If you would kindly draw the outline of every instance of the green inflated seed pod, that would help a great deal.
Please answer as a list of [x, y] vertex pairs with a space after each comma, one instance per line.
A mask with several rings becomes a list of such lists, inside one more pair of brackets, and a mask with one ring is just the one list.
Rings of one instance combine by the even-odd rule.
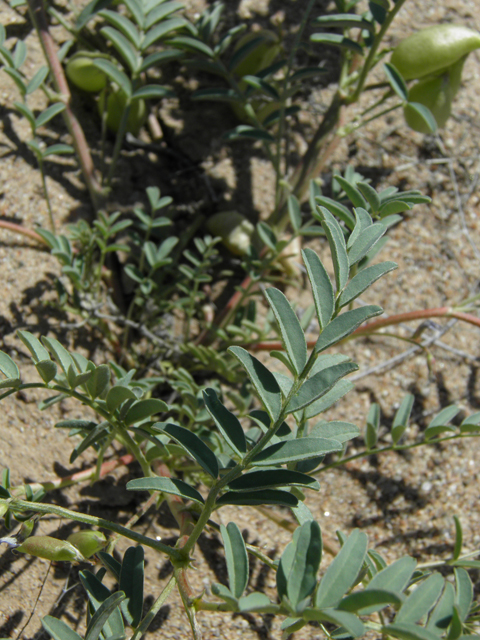
[[449, 67], [472, 51], [480, 47], [480, 34], [476, 31], [464, 26], [445, 23], [431, 26], [416, 32], [404, 39], [394, 50], [390, 61], [406, 80], [422, 78], [441, 71]]
[[214, 235], [220, 237], [223, 243], [233, 254], [241, 256], [246, 254], [252, 242], [252, 237], [255, 229], [252, 223], [241, 214], [235, 211], [221, 212], [214, 215], [208, 219], [207, 224], [208, 231]]
[[80, 51], [71, 57], [68, 62], [66, 68], [66, 74], [68, 79], [77, 87], [87, 92], [97, 93], [104, 89], [107, 83], [107, 78], [106, 74], [94, 65], [93, 60], [104, 56], [98, 53]]
[[71, 534], [67, 539], [67, 541], [76, 547], [85, 558], [89, 558], [105, 547], [107, 543], [107, 539], [103, 533], [99, 531], [89, 530], [84, 530]]
[[31, 536], [25, 540], [22, 544], [16, 547], [16, 551], [53, 561], [63, 561], [76, 563], [85, 561], [85, 558], [75, 546], [69, 542], [61, 540], [48, 536]]

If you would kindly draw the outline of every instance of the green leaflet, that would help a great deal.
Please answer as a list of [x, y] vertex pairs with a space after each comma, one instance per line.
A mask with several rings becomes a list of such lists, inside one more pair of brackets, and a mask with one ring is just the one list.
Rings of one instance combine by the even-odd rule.
[[310, 378], [302, 385], [297, 393], [292, 397], [287, 406], [286, 411], [289, 413], [295, 412], [313, 403], [327, 392], [342, 378], [349, 373], [357, 370], [359, 366], [354, 363], [342, 363], [320, 371]]
[[316, 312], [320, 328], [324, 329], [331, 319], [335, 308], [335, 298], [332, 284], [328, 275], [319, 257], [313, 250], [307, 248], [302, 251], [302, 255], [310, 282], [314, 299]]
[[397, 444], [407, 428], [414, 401], [414, 396], [411, 394], [407, 394], [403, 399], [395, 414], [394, 420], [392, 426], [392, 439], [395, 445]]
[[129, 547], [125, 552], [120, 573], [119, 590], [124, 592], [126, 598], [121, 606], [123, 614], [128, 624], [134, 628], [139, 624], [142, 617], [143, 607], [144, 575], [144, 553], [143, 546]]
[[307, 438], [298, 439], [285, 441], [277, 443], [266, 448], [257, 455], [252, 462], [252, 466], [269, 466], [305, 460], [337, 451], [341, 450], [342, 446], [339, 442], [331, 439], [321, 438]]
[[434, 633], [427, 629], [414, 624], [405, 623], [403, 624], [395, 624], [397, 623], [383, 626], [382, 631], [388, 635], [394, 636], [400, 640], [438, 640], [438, 637]]
[[235, 523], [231, 522], [227, 526], [221, 525], [220, 529], [224, 546], [229, 580], [230, 591], [236, 598], [240, 598], [244, 591], [247, 585], [249, 576], [249, 564], [246, 546], [239, 528]]
[[64, 622], [52, 616], [48, 615], [42, 618], [42, 625], [47, 632], [51, 635], [54, 640], [83, 640], [81, 636], [72, 629]]
[[406, 599], [395, 617], [395, 624], [400, 623], [417, 623], [428, 614], [437, 601], [444, 588], [445, 582], [444, 578], [439, 573], [433, 573], [414, 590]]
[[92, 617], [87, 627], [85, 638], [85, 640], [97, 640], [102, 632], [103, 629], [108, 620], [112, 615], [119, 605], [123, 605], [123, 601], [125, 600], [125, 595], [121, 592], [117, 592], [110, 595], [100, 606]]
[[128, 426], [146, 419], [156, 414], [168, 411], [168, 405], [160, 399], [152, 398], [139, 400], [130, 406], [124, 418], [124, 422]]
[[343, 313], [330, 322], [320, 335], [315, 346], [315, 353], [320, 352], [335, 344], [352, 333], [362, 324], [367, 320], [373, 317], [380, 315], [384, 311], [381, 307], [374, 305], [368, 305], [366, 306], [357, 308]]
[[362, 614], [364, 609], [380, 605], [382, 608], [388, 605], [399, 607], [403, 601], [398, 594], [383, 590], [370, 589], [370, 590], [357, 591], [343, 598], [338, 605], [337, 609]]
[[356, 528], [350, 535], [328, 568], [321, 580], [316, 593], [315, 602], [315, 606], [322, 609], [326, 608], [335, 607], [341, 599], [349, 590], [353, 586], [362, 567], [367, 550], [367, 535]]
[[219, 506], [230, 504], [235, 505], [265, 505], [269, 504], [290, 507], [295, 507], [298, 503], [298, 499], [292, 494], [286, 491], [271, 489], [266, 489], [262, 491], [228, 491], [216, 500], [216, 504]]
[[348, 283], [340, 295], [338, 301], [338, 307], [340, 308], [347, 305], [359, 296], [376, 281], [384, 275], [396, 269], [399, 266], [394, 262], [388, 261], [367, 267], [355, 275]]
[[[402, 593], [412, 576], [415, 569], [416, 563], [415, 559], [408, 556], [404, 556], [389, 566], [376, 573], [366, 588], [369, 589], [382, 589], [396, 593]], [[368, 614], [378, 611], [378, 607], [370, 607], [363, 613]]]
[[217, 426], [234, 451], [241, 457], [247, 451], [246, 441], [243, 429], [237, 417], [231, 412], [220, 402], [214, 389], [208, 387], [203, 393], [204, 400], [206, 409], [214, 420]]
[[274, 376], [259, 360], [252, 356], [243, 348], [234, 346], [227, 350], [238, 359], [246, 371], [251, 381], [265, 406], [266, 410], [274, 422], [280, 414], [282, 402], [282, 395], [277, 382]]
[[282, 342], [298, 375], [302, 372], [307, 362], [307, 347], [304, 334], [297, 317], [284, 294], [277, 289], [273, 288], [269, 288], [264, 292], [274, 313], [281, 332]]
[[185, 449], [198, 463], [208, 474], [214, 478], [218, 478], [218, 462], [214, 453], [197, 435], [185, 428], [174, 424], [168, 423], [163, 427], [161, 431], [169, 435]]
[[465, 622], [469, 612], [473, 599], [473, 586], [469, 576], [466, 570], [462, 568], [454, 568], [456, 588], [455, 603], [457, 606], [461, 622]]
[[180, 479], [160, 477], [146, 477], [133, 480], [127, 483], [127, 490], [158, 491], [165, 493], [179, 496], [188, 500], [193, 500], [203, 505], [204, 499], [198, 491]]
[[319, 490], [320, 486], [317, 480], [312, 477], [294, 470], [290, 470], [281, 468], [283, 469], [262, 470], [254, 471], [242, 475], [231, 482], [228, 485], [231, 490], [262, 490], [267, 488], [294, 485]]

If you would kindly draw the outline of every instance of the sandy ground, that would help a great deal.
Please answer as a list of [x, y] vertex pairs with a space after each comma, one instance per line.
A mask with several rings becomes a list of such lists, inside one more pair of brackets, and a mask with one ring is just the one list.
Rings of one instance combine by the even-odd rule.
[[[364, 302], [381, 304], [388, 314], [457, 304], [478, 291], [480, 248], [479, 146], [480, 136], [478, 99], [480, 56], [473, 53], [468, 59], [453, 116], [437, 141], [406, 129], [398, 111], [343, 140], [323, 178], [328, 183], [333, 169], [344, 170], [348, 162], [379, 187], [417, 188], [432, 197], [432, 205], [417, 206], [392, 232], [384, 257], [398, 262], [399, 270], [376, 284], [364, 297]], [[408, 552], [423, 562], [448, 557], [454, 541], [453, 514], [459, 515], [463, 526], [465, 552], [480, 546], [479, 477], [480, 441], [471, 439], [452, 444], [358, 459], [343, 468], [320, 474], [321, 492], [308, 497], [308, 504], [318, 519], [327, 541], [334, 541], [335, 530], [359, 527], [368, 533], [371, 545], [390, 562]], [[341, 348], [361, 364], [355, 390], [326, 415], [363, 425], [371, 401], [379, 402], [382, 409], [382, 432], [386, 434], [396, 407], [406, 392], [415, 393], [414, 420], [407, 437], [414, 439], [438, 410], [455, 402], [466, 415], [480, 409], [479, 330], [457, 322], [430, 346], [431, 369], [423, 352], [406, 353], [409, 345], [388, 337], [359, 340]], [[0, 637], [34, 639], [46, 638], [39, 619], [46, 614], [60, 616], [79, 632], [84, 628], [85, 606], [77, 569], [16, 555], [2, 547], [0, 558]], [[235, 123], [228, 111], [220, 108], [221, 124], [214, 105], [200, 107], [201, 123], [195, 126], [190, 112], [182, 122], [174, 102], [164, 115], [177, 137], [178, 146], [203, 167], [215, 189], [217, 209], [232, 203], [246, 214], [249, 207], [264, 215], [271, 204], [272, 175], [265, 161], [228, 147], [219, 139], [222, 129]], [[2, 279], [0, 326], [4, 349], [21, 361], [26, 380], [33, 376], [24, 349], [13, 334], [20, 327], [66, 339], [62, 324], [69, 320], [47, 306], [58, 269], [56, 261], [24, 238], [0, 229], [0, 259]], [[14, 484], [50, 479], [73, 471], [68, 462], [71, 446], [64, 432], [52, 427], [63, 416], [80, 417], [81, 409], [69, 403], [41, 413], [36, 404], [40, 394], [28, 393], [3, 401], [0, 428], [0, 468], [10, 467]], [[17, 96], [13, 81], [1, 74], [0, 103], [3, 125], [0, 131], [0, 216], [28, 227], [47, 226], [47, 213], [33, 156], [26, 147], [28, 124], [13, 113], [11, 103]], [[203, 179], [194, 174], [187, 188], [181, 178], [182, 170], [160, 157], [144, 159], [130, 150], [122, 160], [119, 202], [130, 205], [140, 199], [145, 185], [158, 184], [186, 207], [202, 206], [196, 189]], [[130, 471], [124, 468], [96, 485], [65, 490], [52, 498], [59, 504], [126, 522], [138, 505], [136, 496], [124, 490]], [[415, 28], [446, 20], [479, 28], [480, 0], [443, 0], [439, 2], [409, 1], [390, 32], [392, 45]], [[49, 165], [47, 178], [56, 219], [62, 224], [88, 212], [88, 203], [75, 162], [67, 160]], [[251, 639], [281, 638], [280, 621], [264, 616], [203, 613], [198, 618], [205, 640], [221, 637]], [[248, 540], [278, 557], [290, 535], [251, 508], [222, 509], [221, 522], [237, 521]], [[191, 577], [197, 592], [226, 577], [219, 537], [207, 531], [197, 549], [198, 569]], [[188, 638], [190, 629], [175, 595], [161, 609], [147, 637]], [[25, 19], [3, 4], [0, 17], [9, 38], [24, 37], [29, 47], [28, 64], [33, 72], [40, 62], [40, 48]], [[243, 17], [263, 23], [280, 8], [292, 12], [300, 3], [243, 0], [237, 8]], [[168, 561], [147, 553], [146, 596], [150, 604], [170, 575]], [[137, 530], [170, 541], [178, 534], [173, 520], [165, 510], [143, 517]], [[253, 562], [249, 590], [270, 589], [275, 585], [273, 573]], [[40, 532], [64, 536], [72, 529], [70, 524], [46, 517], [40, 524]], [[83, 331], [75, 340], [101, 360], [94, 337]], [[445, 319], [431, 322], [424, 336], [434, 338], [446, 327]], [[318, 112], [325, 106], [325, 94], [318, 90], [309, 101]], [[298, 639], [319, 638], [319, 630], [309, 626], [297, 634]], [[82, 118], [89, 135], [97, 135], [88, 113]], [[63, 130], [48, 130], [53, 140], [66, 135]], [[86, 469], [93, 459], [87, 454], [81, 463]], [[479, 572], [471, 573], [479, 594]], [[200, 3], [189, 2], [189, 10], [194, 14]], [[301, 304], [309, 304], [308, 295], [301, 294]], [[408, 336], [407, 327], [398, 330]]]

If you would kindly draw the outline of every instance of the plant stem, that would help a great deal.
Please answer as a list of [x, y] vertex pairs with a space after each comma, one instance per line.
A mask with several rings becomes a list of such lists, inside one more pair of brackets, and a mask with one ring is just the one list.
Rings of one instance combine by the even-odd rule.
[[107, 175], [106, 184], [107, 189], [111, 188], [111, 184], [121, 150], [123, 141], [126, 131], [128, 118], [130, 113], [131, 105], [130, 101], [127, 103], [123, 112], [116, 138], [112, 157]]
[[391, 451], [403, 451], [412, 449], [427, 445], [437, 445], [452, 440], [469, 438], [471, 437], [476, 438], [480, 438], [480, 433], [461, 433], [441, 438], [432, 438], [432, 440], [425, 440], [403, 445], [390, 445], [369, 450], [366, 450], [348, 457], [338, 460], [326, 465], [315, 471], [315, 473], [323, 473], [324, 471], [344, 465], [354, 460]]
[[24, 228], [21, 226], [11, 222], [0, 220], [0, 227], [19, 234], [34, 240], [49, 247], [48, 243], [36, 232], [30, 229]]
[[0, 504], [8, 506], [13, 512], [17, 511], [22, 513], [31, 511], [45, 515], [52, 514], [57, 516], [93, 526], [97, 526], [119, 534], [129, 539], [154, 549], [159, 552], [167, 554], [172, 561], [178, 560], [182, 560], [183, 556], [179, 551], [160, 542], [138, 533], [116, 523], [94, 516], [84, 514], [54, 505], [22, 500], [16, 498], [4, 499], [0, 499]]
[[[397, 325], [405, 322], [433, 318], [455, 318], [476, 326], [480, 328], [480, 318], [451, 307], [440, 307], [431, 309], [419, 310], [397, 314], [375, 320], [357, 329], [351, 334], [342, 340], [339, 344], [358, 337], [374, 335], [381, 329], [388, 326]], [[282, 350], [283, 346], [281, 342], [275, 341], [263, 341], [265, 342], [247, 343], [248, 349], [252, 351], [259, 351]], [[316, 340], [306, 342], [309, 349], [316, 345]]]
[[48, 212], [51, 229], [53, 234], [56, 235], [56, 231], [52, 208], [48, 190], [47, 186], [43, 160], [40, 158], [38, 158], [39, 169], [40, 171], [44, 195], [47, 205]]
[[145, 616], [140, 624], [135, 631], [130, 640], [139, 640], [146, 631], [156, 615], [172, 591], [176, 583], [175, 575], [173, 575]]
[[57, 53], [56, 46], [50, 33], [47, 19], [45, 13], [42, 0], [28, 0], [28, 7], [53, 79], [55, 87], [66, 107], [62, 113], [69, 131], [72, 137], [76, 152], [94, 209], [98, 211], [106, 194], [103, 190], [95, 175], [95, 169], [84, 133], [71, 108], [71, 94], [60, 62]]

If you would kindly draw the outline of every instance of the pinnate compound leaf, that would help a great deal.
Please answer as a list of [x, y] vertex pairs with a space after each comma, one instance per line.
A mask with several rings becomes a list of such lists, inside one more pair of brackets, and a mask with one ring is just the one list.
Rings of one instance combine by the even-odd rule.
[[120, 576], [119, 589], [124, 592], [126, 599], [121, 605], [123, 614], [128, 624], [135, 628], [139, 623], [142, 617], [143, 607], [144, 575], [144, 551], [141, 545], [136, 547], [132, 546], [127, 549], [124, 555]]
[[345, 306], [354, 300], [375, 282], [384, 275], [396, 269], [398, 266], [395, 262], [388, 261], [373, 265], [362, 270], [358, 273], [350, 280], [341, 294], [338, 301], [339, 308]]
[[444, 588], [445, 582], [444, 578], [438, 573], [433, 573], [410, 593], [399, 610], [395, 618], [395, 624], [402, 623], [410, 623], [414, 624], [418, 622], [428, 614], [439, 598]]
[[312, 250], [308, 248], [301, 251], [312, 289], [318, 321], [321, 329], [324, 329], [331, 319], [335, 308], [335, 298], [332, 284], [326, 270], [317, 254]]
[[160, 491], [160, 492], [179, 496], [185, 499], [192, 500], [203, 504], [204, 500], [200, 493], [195, 489], [183, 481], [175, 478], [155, 477], [144, 477], [127, 482], [127, 490], [152, 491]]
[[367, 535], [356, 528], [345, 542], [337, 555], [329, 566], [321, 580], [316, 593], [315, 602], [315, 606], [322, 609], [336, 606], [342, 598], [354, 584], [361, 569], [364, 561], [367, 550]]
[[358, 365], [354, 363], [341, 363], [320, 371], [307, 380], [300, 388], [296, 395], [292, 397], [286, 409], [288, 413], [295, 412], [311, 404], [329, 391], [338, 381], [346, 375], [358, 369]]
[[121, 592], [112, 593], [106, 600], [105, 599], [90, 620], [86, 631], [85, 640], [97, 640], [99, 637], [105, 625], [115, 609], [125, 601], [125, 594]]
[[142, 421], [156, 414], [168, 411], [168, 405], [162, 400], [154, 398], [145, 399], [139, 400], [133, 404], [131, 406], [128, 410], [124, 419], [125, 424], [129, 426], [137, 422]]
[[42, 618], [42, 625], [47, 632], [51, 635], [54, 640], [82, 640], [82, 637], [72, 629], [63, 621], [49, 615]]
[[196, 434], [185, 428], [174, 424], [168, 423], [162, 428], [162, 432], [168, 434], [188, 452], [208, 474], [217, 479], [219, 470], [217, 458], [213, 452]]
[[337, 608], [341, 610], [362, 614], [364, 609], [380, 605], [383, 607], [389, 605], [396, 607], [400, 606], [402, 602], [402, 598], [397, 594], [388, 591], [372, 589], [355, 592], [343, 598], [338, 605]]
[[383, 633], [392, 636], [401, 640], [438, 640], [438, 637], [432, 631], [414, 624], [409, 623], [397, 624], [396, 623], [387, 625], [382, 628]]
[[230, 591], [236, 598], [240, 598], [244, 591], [247, 585], [249, 576], [249, 562], [245, 543], [239, 528], [235, 523], [231, 522], [226, 526], [221, 525], [220, 528], [225, 551], [225, 555], [229, 580]]
[[298, 503], [297, 497], [286, 491], [271, 489], [266, 489], [262, 491], [228, 491], [216, 500], [217, 506], [230, 505], [250, 505], [254, 506], [259, 505], [276, 505], [288, 507], [295, 507]]
[[307, 347], [305, 337], [299, 321], [290, 304], [284, 294], [277, 289], [273, 288], [266, 289], [265, 294], [274, 313], [281, 332], [282, 342], [289, 357], [295, 368], [297, 374], [302, 373], [307, 361]]
[[255, 490], [259, 491], [268, 488], [292, 485], [319, 490], [320, 486], [317, 480], [312, 477], [294, 470], [282, 469], [274, 469], [270, 470], [261, 470], [250, 472], [239, 477], [228, 484], [229, 488], [236, 491], [243, 490]]
[[345, 312], [335, 318], [327, 326], [320, 335], [315, 346], [315, 353], [320, 352], [335, 344], [355, 331], [361, 325], [370, 318], [377, 316], [383, 313], [383, 309], [375, 305], [366, 305], [366, 306], [351, 310]]
[[342, 445], [335, 440], [323, 438], [315, 438], [307, 437], [303, 438], [285, 441], [274, 444], [266, 448], [257, 455], [252, 462], [252, 466], [269, 466], [305, 460], [337, 451], [341, 450]]
[[234, 355], [244, 368], [271, 418], [274, 422], [280, 414], [282, 403], [282, 394], [279, 386], [274, 376], [259, 360], [252, 356], [244, 349], [240, 347], [234, 346], [227, 350]]
[[215, 422], [222, 434], [233, 449], [241, 456], [245, 453], [247, 449], [245, 435], [242, 427], [237, 417], [231, 412], [220, 402], [214, 389], [208, 387], [203, 393], [204, 402], [207, 410]]

